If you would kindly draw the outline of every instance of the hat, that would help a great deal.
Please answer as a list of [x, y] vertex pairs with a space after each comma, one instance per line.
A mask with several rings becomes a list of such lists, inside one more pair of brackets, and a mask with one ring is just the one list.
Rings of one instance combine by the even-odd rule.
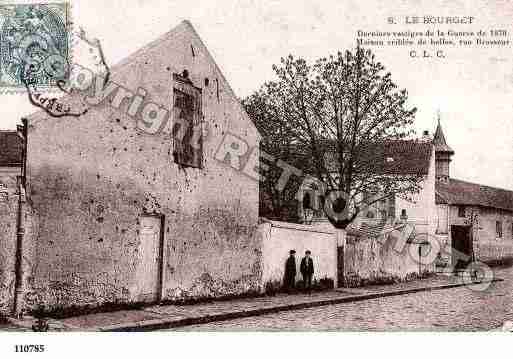
[[291, 250], [290, 249], [289, 254], [294, 254], [297, 252], [295, 250]]
[[311, 251], [310, 250], [306, 250], [305, 253], [306, 254], [311, 254]]

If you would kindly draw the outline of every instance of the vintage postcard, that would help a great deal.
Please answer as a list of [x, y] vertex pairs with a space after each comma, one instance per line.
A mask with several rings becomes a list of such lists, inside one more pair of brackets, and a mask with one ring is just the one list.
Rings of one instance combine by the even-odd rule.
[[[0, 328], [0, 336], [21, 332], [189, 332], [335, 331], [340, 332], [513, 332], [513, 1], [471, 1], [234, 1], [19, 1], [0, 1]], [[9, 353], [47, 353], [49, 346], [27, 339], [10, 346]]]

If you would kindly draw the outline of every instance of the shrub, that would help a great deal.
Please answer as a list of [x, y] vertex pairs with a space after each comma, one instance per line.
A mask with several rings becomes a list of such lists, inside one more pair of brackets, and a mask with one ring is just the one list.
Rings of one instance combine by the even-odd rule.
[[319, 285], [322, 291], [323, 290], [329, 290], [334, 288], [334, 281], [332, 278], [324, 277], [319, 280]]
[[[334, 281], [332, 278], [324, 277], [320, 279], [314, 279], [312, 282], [312, 288], [310, 288], [314, 291], [323, 291], [330, 290], [334, 288]], [[301, 282], [298, 282], [298, 288], [304, 289], [304, 285], [303, 281], [299, 281]]]
[[282, 285], [280, 281], [278, 280], [273, 280], [265, 283], [265, 294], [269, 296], [274, 296], [282, 290]]

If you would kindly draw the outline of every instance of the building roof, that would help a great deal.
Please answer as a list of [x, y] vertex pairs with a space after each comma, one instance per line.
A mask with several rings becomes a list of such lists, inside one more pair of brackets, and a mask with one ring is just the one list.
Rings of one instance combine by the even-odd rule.
[[22, 162], [23, 145], [23, 141], [16, 131], [0, 131], [0, 167], [14, 167], [21, 166]]
[[440, 119], [438, 119], [438, 124], [434, 134], [433, 143], [435, 147], [435, 151], [438, 152], [447, 152], [451, 154], [454, 154], [454, 152], [450, 146], [448, 146], [445, 137], [440, 123]]
[[[254, 129], [256, 136], [260, 141], [261, 135], [253, 122], [250, 118], [237, 96], [210, 52], [190, 21], [184, 19], [182, 22], [156, 39], [135, 51], [110, 68], [110, 79], [114, 78], [117, 73], [127, 66], [136, 63], [142, 56], [151, 56], [152, 50], [158, 49], [159, 46], [164, 48], [160, 51], [165, 51], [164, 45], [169, 41], [184, 42], [184, 33], [190, 33], [201, 47], [208, 60], [214, 67], [219, 78], [222, 82], [228, 93], [231, 96], [242, 113], [241, 119], [249, 126]], [[40, 110], [28, 116], [29, 120], [35, 120], [37, 115], [45, 115], [44, 111]], [[181, 58], [182, 54], [170, 53], [168, 55], [168, 59]], [[64, 102], [73, 95], [65, 94], [59, 100]], [[130, 89], [136, 91], [137, 87]]]
[[467, 205], [471, 205], [502, 209], [510, 211], [513, 211], [513, 191], [478, 184], [450, 178], [448, 182], [437, 181], [436, 186], [436, 190], [437, 194], [436, 199], [436, 204]]
[[[385, 140], [381, 142], [365, 143], [360, 144], [355, 150], [358, 156], [355, 156], [353, 164], [359, 173], [365, 173], [383, 175], [428, 175], [433, 146], [430, 141], [410, 140]], [[337, 170], [338, 162], [335, 157], [338, 155], [337, 146], [337, 142], [332, 140], [325, 140], [322, 144], [327, 164], [333, 171]], [[303, 160], [301, 163], [306, 164], [311, 158], [310, 149], [298, 148], [295, 152], [297, 157]], [[306, 167], [313, 166], [310, 162]]]
[[362, 144], [357, 150], [359, 154], [356, 160], [356, 166], [363, 170], [359, 170], [364, 173], [366, 169], [370, 173], [376, 174], [399, 175], [427, 175], [429, 170], [432, 151], [432, 143], [418, 140], [386, 140], [382, 142]]
[[432, 143], [416, 140], [396, 140], [394, 141], [388, 141], [383, 144], [383, 152], [384, 158], [382, 162], [383, 164], [383, 173], [392, 174], [410, 174], [427, 175], [429, 171], [431, 155], [432, 153]]

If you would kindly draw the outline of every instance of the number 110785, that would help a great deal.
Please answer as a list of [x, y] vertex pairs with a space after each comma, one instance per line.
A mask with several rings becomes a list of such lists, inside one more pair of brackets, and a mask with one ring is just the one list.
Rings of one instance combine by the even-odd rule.
[[45, 350], [45, 346], [43, 345], [15, 345], [15, 352], [18, 353], [33, 353], [44, 352]]

